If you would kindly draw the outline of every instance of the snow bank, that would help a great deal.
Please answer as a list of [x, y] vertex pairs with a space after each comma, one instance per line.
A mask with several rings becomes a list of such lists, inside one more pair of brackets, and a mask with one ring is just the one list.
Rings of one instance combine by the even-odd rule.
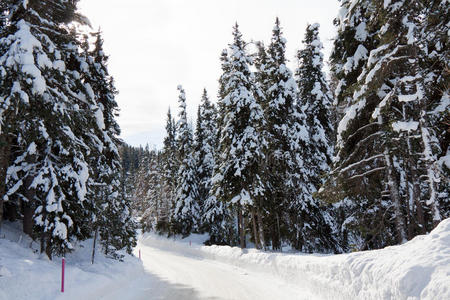
[[60, 293], [61, 277], [61, 258], [55, 257], [53, 261], [49, 261], [46, 256], [38, 255], [36, 249], [38, 245], [22, 233], [19, 225], [5, 222], [2, 228], [0, 239], [0, 300], [19, 300], [24, 299], [28, 300], [69, 299], [100, 299], [102, 295], [109, 293], [124, 286], [134, 278], [141, 276], [144, 270], [140, 261], [136, 258], [126, 255], [123, 262], [110, 259], [97, 252], [94, 266], [90, 261], [92, 249], [92, 241], [88, 241], [78, 246], [74, 253], [66, 255], [65, 294]]
[[182, 255], [216, 260], [234, 265], [245, 269], [262, 272], [267, 272], [279, 277], [286, 281], [309, 289], [323, 298], [344, 299], [450, 299], [450, 218], [441, 222], [437, 228], [427, 235], [419, 236], [402, 245], [389, 247], [379, 250], [327, 256], [321, 255], [290, 254], [262, 252], [254, 249], [242, 250], [236, 247], [220, 246], [203, 246], [194, 242], [203, 241], [197, 236], [187, 238], [181, 241], [162, 237], [151, 234], [144, 235], [140, 242], [148, 246], [178, 253]]

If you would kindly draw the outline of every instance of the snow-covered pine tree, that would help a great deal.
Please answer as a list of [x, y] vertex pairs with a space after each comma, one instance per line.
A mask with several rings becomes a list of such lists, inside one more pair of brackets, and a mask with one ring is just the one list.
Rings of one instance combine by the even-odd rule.
[[257, 102], [254, 95], [255, 91], [255, 85], [253, 81], [253, 75], [249, 68], [252, 62], [245, 50], [246, 46], [236, 23], [233, 29], [233, 42], [230, 46], [230, 51], [226, 66], [227, 74], [221, 77], [223, 90], [218, 93], [224, 98], [220, 100], [219, 108], [223, 114], [220, 138], [219, 155], [213, 178], [213, 196], [227, 205], [234, 208], [238, 214], [238, 218], [240, 241], [240, 246], [245, 249], [245, 238], [243, 213], [250, 211], [258, 201], [258, 197], [262, 196], [265, 187], [260, 175], [260, 164], [264, 156], [262, 148], [265, 143], [260, 131], [263, 124], [263, 112], [261, 107]]
[[[432, 1], [431, 4], [426, 6], [425, 19], [418, 24], [420, 47], [424, 53], [420, 66], [423, 70], [422, 78], [427, 78], [425, 82], [424, 90], [428, 100], [426, 105], [427, 109], [423, 116], [421, 123], [422, 133], [423, 145], [430, 145], [424, 148], [428, 150], [424, 158], [424, 165], [427, 170], [427, 174], [429, 189], [429, 199], [431, 202], [437, 200], [440, 207], [442, 219], [450, 217], [450, 182], [445, 179], [450, 177], [450, 96], [449, 97], [450, 68], [448, 64], [450, 57], [448, 30], [448, 24], [450, 12], [450, 6], [444, 1]], [[433, 227], [440, 220], [435, 213], [433, 217]], [[433, 183], [435, 186], [433, 194]]]
[[161, 169], [161, 154], [156, 151], [151, 151], [144, 158], [145, 162], [141, 163], [136, 190], [135, 200], [139, 203], [139, 214], [141, 217], [141, 224], [143, 231], [151, 231], [156, 229], [160, 221], [161, 209], [161, 199], [163, 199], [162, 178], [163, 173]]
[[[405, 241], [419, 233], [430, 230], [441, 218], [437, 191], [442, 189], [446, 181], [437, 179], [437, 155], [447, 150], [440, 149], [439, 134], [429, 125], [433, 124], [431, 115], [437, 115], [433, 109], [438, 107], [444, 92], [437, 92], [433, 86], [433, 74], [443, 74], [442, 65], [426, 65], [427, 48], [420, 45], [426, 38], [420, 34], [420, 28], [424, 25], [423, 19], [429, 15], [429, 9], [420, 1], [387, 1], [371, 5], [374, 10], [371, 19], [367, 24], [367, 31], [358, 30], [365, 37], [367, 32], [377, 33], [377, 39], [373, 39], [374, 49], [370, 51], [369, 57], [357, 79], [359, 84], [352, 90], [343, 90], [349, 95], [353, 92], [353, 104], [349, 106], [338, 128], [338, 150], [335, 170], [333, 174], [339, 188], [344, 188], [344, 196], [350, 196], [358, 208], [350, 219], [362, 238], [359, 248], [376, 248]], [[364, 1], [355, 6], [368, 6], [370, 1]], [[419, 178], [426, 178], [426, 182], [421, 182]]]
[[133, 211], [137, 212], [138, 215], [141, 215], [145, 210], [147, 206], [146, 196], [149, 188], [149, 181], [148, 176], [151, 163], [150, 162], [152, 158], [152, 153], [148, 149], [146, 145], [144, 153], [139, 164], [139, 168], [136, 173], [134, 177], [133, 192], [132, 200], [133, 204]]
[[176, 176], [179, 168], [178, 155], [177, 153], [178, 149], [176, 137], [177, 137], [177, 128], [175, 119], [172, 117], [170, 107], [167, 114], [166, 129], [166, 135], [163, 142], [164, 169], [167, 171], [166, 177], [171, 186], [175, 189], [176, 187]]
[[62, 254], [72, 249], [72, 241], [77, 238], [81, 239], [89, 236], [85, 226], [89, 213], [82, 208], [86, 198], [89, 169], [85, 158], [90, 146], [77, 136], [81, 128], [88, 128], [93, 120], [89, 110], [93, 102], [79, 76], [81, 72], [78, 62], [79, 52], [76, 36], [69, 30], [68, 23], [83, 19], [76, 12], [76, 1], [13, 1], [9, 2], [9, 20], [1, 38], [0, 74], [2, 103], [9, 103], [8, 118], [2, 120], [2, 133], [12, 138], [9, 143], [15, 145], [11, 152], [11, 159], [6, 177], [7, 189], [3, 199], [23, 207], [24, 231], [31, 234], [34, 226], [34, 232], [41, 242], [41, 250], [50, 257], [54, 254]]
[[263, 166], [264, 170], [262, 175], [268, 187], [264, 196], [263, 202], [256, 206], [259, 211], [263, 210], [267, 212], [267, 216], [263, 222], [269, 231], [273, 249], [281, 249], [281, 238], [286, 238], [286, 234], [281, 235], [282, 232], [286, 233], [291, 225], [284, 223], [286, 210], [294, 196], [295, 178], [294, 170], [296, 165], [292, 153], [292, 141], [291, 137], [294, 106], [297, 96], [297, 88], [292, 73], [286, 65], [285, 50], [286, 41], [282, 35], [279, 19], [277, 17], [272, 33], [272, 39], [265, 55], [263, 45], [259, 44], [258, 69], [257, 76], [260, 89], [257, 95], [264, 112], [265, 125], [263, 129], [263, 134], [267, 144], [264, 150], [265, 161]]
[[[213, 178], [211, 178], [209, 194], [204, 203], [202, 217], [202, 222], [203, 226], [208, 233], [210, 238], [206, 243], [211, 244], [225, 244], [229, 245], [236, 241], [233, 220], [230, 209], [226, 206], [225, 202], [219, 200], [213, 190], [212, 181]], [[220, 157], [219, 148], [220, 150], [220, 136], [224, 123], [225, 107], [223, 101], [226, 94], [226, 88], [230, 67], [230, 62], [227, 49], [224, 49], [221, 54], [220, 60], [223, 73], [219, 79], [219, 85], [217, 109], [215, 118], [216, 124], [214, 139], [214, 165], [212, 171], [212, 176], [218, 172]]]
[[180, 109], [177, 130], [178, 159], [180, 163], [177, 179], [176, 199], [172, 218], [172, 223], [173, 233], [185, 236], [198, 229], [200, 217], [200, 213], [198, 189], [198, 181], [195, 166], [195, 161], [193, 155], [193, 137], [192, 131], [187, 121], [186, 102], [184, 89], [178, 85], [179, 94], [179, 107]]
[[310, 136], [307, 152], [303, 154], [308, 160], [308, 168], [310, 172], [310, 181], [316, 190], [322, 183], [321, 175], [329, 171], [332, 160], [333, 150], [333, 141], [334, 129], [331, 120], [333, 99], [323, 70], [323, 55], [322, 51], [323, 47], [319, 37], [319, 24], [307, 25], [304, 41], [303, 39], [304, 48], [298, 51], [297, 56], [299, 66], [296, 71], [296, 79], [299, 91], [299, 100], [298, 104], [302, 109], [306, 117], [306, 122], [307, 130]]
[[[227, 92], [226, 90], [226, 86], [229, 79], [231, 67], [230, 60], [227, 49], [223, 49], [220, 57], [222, 73], [218, 81], [219, 85], [217, 99], [217, 142], [216, 144], [219, 148], [220, 139], [220, 135], [221, 129], [224, 125], [224, 121], [223, 119], [225, 114], [224, 111], [224, 105], [222, 100], [225, 98]], [[218, 153], [216, 150], [216, 156]]]
[[[204, 214], [204, 204], [209, 196], [211, 187], [211, 179], [215, 164], [216, 151], [217, 121], [216, 122], [217, 113], [214, 105], [210, 101], [205, 88], [202, 95], [201, 103], [198, 109], [197, 124], [195, 134], [195, 151], [194, 156], [196, 160], [196, 166], [198, 182], [199, 203], [202, 213], [202, 217]], [[203, 224], [202, 229], [208, 231], [208, 224]]]
[[375, 10], [374, 3], [366, 0], [355, 3], [351, 0], [342, 0], [338, 16], [334, 21], [334, 23], [338, 30], [337, 36], [334, 42], [334, 46], [330, 58], [332, 75], [337, 81], [335, 93], [335, 100], [340, 112], [340, 117], [342, 117], [346, 109], [354, 103], [351, 91], [358, 85], [358, 77], [368, 58], [369, 52], [374, 49], [376, 41], [376, 30], [368, 26], [370, 16], [372, 16]]
[[166, 135], [163, 142], [162, 159], [162, 181], [163, 197], [161, 200], [161, 207], [164, 208], [161, 214], [156, 230], [160, 232], [170, 233], [170, 225], [176, 196], [177, 176], [179, 165], [177, 152], [176, 133], [176, 123], [171, 114], [170, 107], [167, 114], [166, 129]]
[[[373, 118], [379, 117], [379, 123], [388, 122], [389, 138], [393, 139], [389, 153], [393, 160], [395, 173], [399, 175], [399, 191], [405, 217], [406, 237], [410, 239], [418, 234], [431, 231], [442, 219], [441, 202], [448, 203], [448, 198], [438, 195], [443, 191], [448, 191], [449, 185], [445, 181], [445, 175], [440, 172], [437, 157], [448, 150], [441, 148], [442, 135], [446, 133], [439, 124], [445, 110], [444, 106], [439, 108], [442, 98], [445, 94], [445, 85], [441, 77], [445, 72], [444, 66], [432, 58], [428, 50], [445, 44], [448, 37], [439, 37], [432, 43], [427, 43], [428, 35], [425, 31], [424, 25], [429, 21], [434, 22], [429, 6], [420, 1], [396, 1], [379, 7], [379, 11], [384, 11], [386, 23], [379, 33], [383, 42], [374, 53], [371, 66], [372, 74], [367, 73], [360, 76], [371, 89], [384, 91], [386, 95], [374, 110]], [[379, 85], [368, 83], [377, 82], [377, 75], [390, 78]], [[441, 83], [441, 89], [435, 85]], [[422, 177], [426, 182], [419, 182]]]
[[323, 63], [322, 44], [319, 38], [319, 24], [307, 25], [305, 36], [303, 41], [304, 47], [296, 53], [299, 65], [295, 73], [299, 91], [297, 106], [302, 117], [300, 121], [305, 127], [308, 136], [302, 141], [302, 145], [297, 147], [300, 151], [303, 164], [302, 168], [297, 168], [297, 173], [302, 174], [301, 187], [292, 207], [291, 216], [293, 220], [292, 228], [296, 229], [291, 234], [293, 244], [297, 249], [309, 252], [323, 252], [336, 251], [337, 247], [332, 232], [333, 224], [331, 214], [331, 208], [321, 203], [313, 195], [320, 187], [323, 182], [323, 176], [329, 172], [332, 159], [334, 132], [332, 121], [332, 98], [323, 69]]
[[[95, 123], [92, 130], [84, 132], [91, 148], [88, 159], [91, 172], [88, 189], [90, 199], [93, 205], [92, 210], [95, 227], [95, 240], [99, 231], [105, 253], [115, 255], [116, 251], [126, 247], [129, 252], [135, 244], [135, 225], [129, 217], [124, 215], [125, 211], [130, 212], [128, 198], [122, 198], [120, 183], [121, 166], [118, 148], [120, 141], [118, 137], [120, 129], [115, 119], [118, 108], [115, 98], [116, 92], [113, 79], [109, 74], [107, 67], [108, 57], [104, 54], [101, 32], [97, 32], [92, 35], [95, 39], [93, 51], [89, 51], [87, 39], [83, 42], [85, 56], [80, 63], [83, 72], [81, 76], [88, 91], [95, 102], [91, 107], [91, 112], [95, 117]], [[122, 222], [131, 220], [129, 224]]]
[[[332, 77], [336, 81], [334, 93], [338, 119], [342, 119], [346, 112], [357, 110], [358, 102], [353, 99], [353, 92], [359, 84], [358, 78], [368, 59], [369, 52], [375, 48], [376, 29], [368, 27], [369, 19], [374, 13], [375, 8], [371, 1], [361, 1], [352, 6], [353, 1], [345, 0], [341, 4], [341, 8], [338, 16], [334, 21], [338, 31], [333, 50], [330, 56]], [[361, 232], [356, 223], [351, 221], [358, 219], [357, 215], [368, 211], [366, 204], [370, 201], [359, 193], [358, 188], [369, 189], [357, 184], [350, 187], [347, 181], [327, 180], [326, 187], [322, 188], [321, 198], [334, 203], [338, 212], [335, 219], [339, 225], [339, 231], [343, 234], [339, 235], [340, 242], [345, 251], [357, 244], [361, 244]], [[346, 193], [353, 188], [353, 193]], [[339, 154], [336, 159], [339, 160]]]

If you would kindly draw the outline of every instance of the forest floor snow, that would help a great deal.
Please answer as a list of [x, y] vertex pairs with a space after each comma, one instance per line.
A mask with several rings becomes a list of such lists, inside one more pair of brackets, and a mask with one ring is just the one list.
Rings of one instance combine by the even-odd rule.
[[142, 262], [136, 257], [126, 256], [122, 263], [97, 254], [95, 265], [90, 264], [91, 240], [79, 245], [74, 253], [66, 256], [66, 281], [64, 294], [60, 293], [61, 259], [57, 258], [51, 261], [33, 252], [30, 246], [37, 248], [31, 241], [23, 236], [16, 224], [6, 223], [0, 236], [0, 300], [47, 299], [248, 299], [450, 299], [450, 219], [446, 219], [428, 235], [419, 236], [404, 244], [379, 250], [337, 255], [314, 255], [264, 252], [256, 250], [224, 246], [203, 246], [202, 242], [208, 237], [200, 235], [193, 235], [184, 239], [169, 239], [153, 234], [143, 234], [133, 252], [137, 257], [141, 251]]

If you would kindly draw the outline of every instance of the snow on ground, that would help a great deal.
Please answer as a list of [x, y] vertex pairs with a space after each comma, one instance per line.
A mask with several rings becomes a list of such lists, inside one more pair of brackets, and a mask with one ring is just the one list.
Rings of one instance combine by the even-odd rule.
[[100, 299], [105, 291], [111, 291], [123, 284], [127, 284], [132, 278], [140, 277], [144, 272], [142, 265], [136, 257], [126, 256], [123, 262], [109, 259], [97, 252], [94, 266], [90, 260], [92, 248], [92, 241], [86, 241], [72, 254], [66, 255], [65, 293], [61, 295], [61, 258], [55, 257], [52, 262], [44, 255], [37, 254], [38, 245], [22, 233], [18, 223], [12, 223], [4, 222], [0, 238], [0, 300], [18, 300], [25, 299], [29, 300], [72, 299]]
[[[164, 271], [164, 263], [176, 264], [174, 255], [168, 256], [169, 251], [181, 257], [206, 261], [219, 262], [237, 267], [240, 271], [263, 276], [281, 279], [281, 282], [295, 286], [306, 293], [314, 293], [317, 299], [450, 299], [450, 218], [441, 222], [437, 228], [427, 235], [419, 236], [402, 245], [389, 247], [380, 250], [359, 252], [348, 254], [323, 256], [317, 255], [266, 253], [254, 249], [242, 250], [236, 247], [218, 246], [203, 246], [197, 243], [202, 240], [201, 236], [189, 237], [180, 242], [150, 234], [146, 234], [137, 246], [142, 249], [145, 267], [152, 271], [152, 263], [146, 260], [146, 255], [154, 261], [154, 270], [164, 276], [171, 277], [170, 271]], [[193, 279], [180, 276], [173, 281], [181, 283]], [[189, 268], [187, 277], [201, 276], [201, 268], [197, 275]], [[262, 280], [262, 284], [256, 283], [255, 289], [265, 288], [268, 283]], [[296, 299], [294, 295], [285, 299]], [[257, 299], [271, 299], [263, 296]], [[193, 246], [188, 246], [190, 240]]]
[[263, 252], [253, 249], [242, 249], [225, 246], [202, 246], [207, 237], [203, 235], [193, 235], [183, 240], [166, 238], [152, 234], [145, 234], [140, 240], [134, 254], [142, 253], [142, 264], [137, 258], [127, 256], [124, 262], [117, 262], [98, 254], [95, 265], [90, 265], [91, 240], [83, 244], [72, 254], [66, 256], [66, 293], [60, 294], [60, 259], [49, 260], [33, 252], [29, 246], [38, 247], [25, 237], [16, 224], [5, 223], [0, 239], [0, 300], [45, 299], [106, 299], [110, 300], [139, 299], [258, 299], [417, 299], [450, 299], [450, 219], [446, 219], [428, 235], [420, 236], [402, 245], [390, 247], [380, 250], [338, 255], [313, 255]]
[[138, 244], [146, 271], [154, 274], [173, 285], [190, 288], [190, 293], [181, 297], [171, 297], [166, 299], [228, 299], [245, 300], [302, 299], [307, 300], [319, 299], [308, 289], [288, 283], [270, 273], [260, 272], [207, 258], [201, 250], [202, 246], [194, 243], [190, 247], [188, 242], [171, 241], [153, 236], [148, 236]]

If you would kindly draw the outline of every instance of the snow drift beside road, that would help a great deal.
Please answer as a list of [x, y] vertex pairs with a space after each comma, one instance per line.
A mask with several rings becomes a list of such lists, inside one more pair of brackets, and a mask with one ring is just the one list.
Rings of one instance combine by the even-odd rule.
[[[401, 246], [394, 246], [379, 250], [329, 256], [296, 254], [268, 253], [252, 249], [244, 250], [235, 247], [221, 246], [203, 246], [197, 243], [203, 241], [203, 236], [196, 236], [187, 238], [181, 241], [176, 241], [152, 234], [146, 234], [140, 241], [145, 245], [194, 257], [211, 259], [231, 264], [246, 269], [263, 272], [268, 272], [281, 278], [288, 282], [307, 288], [324, 298], [343, 299], [450, 299], [450, 219], [442, 221], [429, 235], [419, 236]], [[193, 246], [188, 246], [191, 239]]]
[[20, 224], [4, 222], [0, 239], [0, 300], [19, 300], [80, 299], [99, 299], [105, 294], [119, 288], [119, 282], [122, 286], [134, 278], [145, 273], [141, 263], [137, 258], [126, 255], [123, 262], [107, 258], [98, 251], [96, 255], [95, 264], [91, 264], [92, 241], [86, 241], [79, 245], [73, 253], [66, 255], [66, 271], [65, 294], [60, 293], [61, 279], [61, 258], [55, 257], [52, 262], [44, 255], [35, 254], [33, 250], [39, 246], [21, 231]]

